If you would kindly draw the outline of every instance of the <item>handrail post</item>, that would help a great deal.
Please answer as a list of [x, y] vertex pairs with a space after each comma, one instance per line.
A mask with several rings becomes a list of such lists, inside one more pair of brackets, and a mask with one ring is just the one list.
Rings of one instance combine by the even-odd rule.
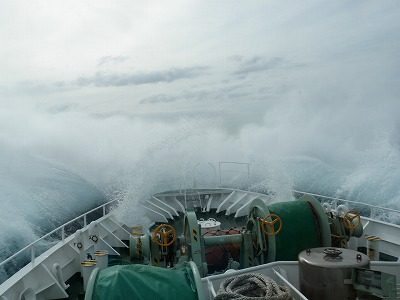
[[247, 163], [247, 190], [250, 191], [250, 165], [251, 164]]
[[220, 177], [219, 175], [220, 179], [220, 187], [222, 187], [222, 182], [221, 167], [221, 162], [219, 162], [219, 173]]
[[65, 226], [63, 225], [61, 229], [61, 234], [62, 242], [64, 242], [65, 238]]
[[86, 219], [87, 214], [85, 212], [84, 217], [84, 227], [88, 226], [87, 225], [87, 217]]
[[375, 207], [371, 207], [370, 214], [370, 218], [374, 218], [378, 219], [377, 216], [378, 216], [377, 211]]
[[34, 266], [35, 262], [35, 252], [34, 245], [32, 245], [31, 248], [31, 262]]
[[[101, 205], [99, 205], [99, 206], [93, 209], [88, 212], [77, 217], [60, 226], [46, 234], [41, 237], [35, 241], [26, 246], [4, 260], [0, 262], [0, 267], [2, 267], [10, 261], [15, 258], [19, 256], [23, 253], [26, 254], [29, 250], [31, 253], [31, 262], [33, 266], [35, 264], [36, 256], [35, 250], [34, 248], [37, 243], [45, 238], [50, 236], [50, 235], [60, 231], [61, 229], [61, 240], [65, 241], [66, 236], [65, 231], [65, 226], [82, 219], [80, 218], [84, 218], [85, 227], [87, 222], [86, 217], [87, 214], [99, 209], [100, 209]], [[109, 204], [117, 202], [116, 199], [115, 199], [108, 202], [103, 205], [103, 206], [105, 210], [105, 205], [109, 205]], [[112, 206], [111, 209], [112, 211]]]
[[[234, 170], [227, 169], [229, 170], [225, 170], [225, 172], [230, 172], [239, 173], [239, 177], [240, 179], [245, 181], [245, 190], [250, 191], [250, 165], [249, 163], [245, 163], [229, 161], [224, 161], [226, 162], [219, 162], [219, 175], [220, 187], [223, 187], [222, 180], [222, 171], [223, 173], [222, 166], [223, 164], [227, 164], [245, 166], [243, 167], [247, 169], [246, 170], [242, 168], [238, 170], [234, 169]], [[244, 177], [247, 172], [247, 176], [244, 180], [243, 177]]]
[[106, 214], [106, 208], [104, 203], [103, 208], [103, 216], [107, 215]]
[[333, 200], [332, 202], [333, 206], [333, 210], [334, 208], [335, 212], [338, 206], [337, 200]]

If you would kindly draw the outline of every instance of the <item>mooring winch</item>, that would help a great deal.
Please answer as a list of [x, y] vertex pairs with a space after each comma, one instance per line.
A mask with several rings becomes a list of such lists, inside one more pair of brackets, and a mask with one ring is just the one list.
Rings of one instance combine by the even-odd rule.
[[[189, 261], [193, 261], [197, 266], [202, 276], [216, 272], [222, 272], [229, 268], [238, 269], [275, 261], [291, 261], [296, 260], [299, 253], [306, 249], [336, 245], [338, 240], [343, 247], [351, 236], [362, 236], [362, 230], [358, 212], [350, 212], [344, 215], [334, 215], [327, 207], [323, 207], [313, 196], [305, 195], [295, 201], [281, 202], [267, 205], [259, 199], [255, 199], [250, 206], [245, 227], [235, 230], [228, 229], [224, 235], [218, 228], [223, 225], [215, 219], [199, 220], [197, 214], [202, 214], [193, 210], [186, 211], [182, 227], [182, 232], [179, 236], [176, 230], [171, 224], [160, 224], [150, 233], [134, 233], [130, 239], [130, 257], [146, 264], [163, 267], [178, 267]], [[214, 247], [218, 253], [213, 258], [207, 257], [207, 250]]]

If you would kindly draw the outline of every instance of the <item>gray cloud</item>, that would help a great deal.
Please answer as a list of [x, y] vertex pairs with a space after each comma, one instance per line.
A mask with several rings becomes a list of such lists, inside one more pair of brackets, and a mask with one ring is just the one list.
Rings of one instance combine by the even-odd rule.
[[104, 56], [99, 59], [98, 62], [98, 66], [100, 66], [106, 64], [112, 64], [121, 63], [129, 59], [129, 57], [127, 56], [115, 56], [107, 55], [109, 56]]
[[243, 60], [243, 56], [241, 55], [235, 55], [228, 57], [228, 60], [235, 62], [239, 62]]
[[55, 114], [67, 112], [77, 108], [78, 107], [77, 104], [73, 103], [64, 103], [60, 104], [54, 105], [48, 108], [47, 111], [52, 114]]
[[181, 90], [175, 93], [163, 94], [159, 94], [144, 98], [138, 103], [143, 104], [157, 104], [174, 102], [181, 101], [187, 103], [231, 103], [232, 101], [249, 100], [249, 99], [258, 100], [265, 95], [264, 91], [260, 94], [254, 91], [245, 84], [240, 84], [238, 85], [232, 85], [221, 87], [201, 89]]
[[177, 100], [177, 98], [173, 96], [169, 96], [161, 94], [160, 95], [156, 95], [142, 99], [139, 103], [142, 104], [149, 104], [166, 103], [173, 102]]
[[241, 76], [246, 77], [249, 73], [260, 72], [273, 69], [279, 67], [281, 67], [284, 63], [284, 59], [280, 57], [275, 57], [268, 59], [259, 56], [255, 56], [249, 59], [244, 59], [240, 56], [235, 56], [228, 58], [231, 60], [239, 63], [237, 70], [233, 74]]
[[46, 82], [34, 80], [26, 80], [17, 83], [14, 87], [10, 87], [9, 90], [15, 92], [22, 94], [35, 95], [39, 94], [59, 92], [66, 91], [73, 89], [69, 83], [62, 81]]
[[[167, 82], [167, 83], [183, 79], [195, 78], [204, 75], [209, 68], [206, 66], [193, 66], [195, 67], [179, 68], [173, 68], [165, 70], [151, 72], [121, 73], [109, 73], [97, 72], [95, 75], [87, 77], [79, 77], [78, 79], [71, 81], [47, 81], [29, 80], [21, 81], [12, 86], [0, 86], [0, 93], [5, 95], [13, 93], [33, 95], [52, 93], [63, 92], [79, 89], [79, 88], [93, 86], [98, 87], [129, 86], [145, 84], [153, 84], [161, 82]], [[158, 99], [155, 97], [142, 100], [144, 103], [171, 102], [171, 99]]]
[[216, 98], [217, 92], [212, 90], [183, 90], [176, 93], [167, 95], [163, 94], [159, 94], [142, 99], [139, 103], [142, 104], [157, 104], [173, 102], [178, 101], [185, 101], [186, 103], [195, 102], [199, 102], [205, 100], [211, 100]]
[[180, 79], [197, 77], [203, 75], [209, 67], [205, 66], [194, 66], [196, 67], [180, 68], [172, 68], [168, 70], [151, 72], [125, 73], [108, 74], [99, 72], [91, 77], [81, 77], [77, 79], [75, 83], [79, 86], [96, 86], [100, 87], [117, 86], [125, 86], [166, 82], [172, 82]]
[[196, 118], [194, 117], [203, 118], [212, 118], [214, 119], [221, 116], [222, 111], [213, 111], [204, 109], [202, 110], [196, 110], [186, 109], [188, 110], [170, 111], [166, 112], [160, 111], [141, 113], [136, 113], [123, 111], [119, 111], [103, 113], [93, 113], [89, 115], [92, 117], [98, 119], [105, 119], [115, 117], [124, 117], [130, 119], [139, 119], [137, 118], [146, 119], [154, 119], [160, 121], [164, 121], [173, 122], [181, 118]]

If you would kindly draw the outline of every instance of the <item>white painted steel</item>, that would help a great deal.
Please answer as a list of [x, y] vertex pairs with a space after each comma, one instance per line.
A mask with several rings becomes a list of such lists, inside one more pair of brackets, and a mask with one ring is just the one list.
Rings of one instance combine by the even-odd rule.
[[80, 237], [82, 241], [83, 247], [78, 250], [75, 235], [70, 235], [39, 256], [29, 263], [1, 285], [0, 286], [0, 299], [13, 299], [14, 295], [21, 295], [27, 299], [34, 296], [37, 299], [50, 299], [65, 298], [69, 295], [64, 291], [67, 287], [63, 281], [68, 279], [76, 273], [81, 271], [81, 262], [86, 258], [86, 254], [90, 252], [94, 258], [94, 251], [105, 250], [114, 255], [120, 255], [113, 247], [128, 247], [122, 240], [126, 239], [130, 234], [114, 219], [112, 214], [107, 214], [96, 221], [98, 225], [99, 238], [96, 242], [93, 241], [89, 232], [90, 226], [82, 227]]

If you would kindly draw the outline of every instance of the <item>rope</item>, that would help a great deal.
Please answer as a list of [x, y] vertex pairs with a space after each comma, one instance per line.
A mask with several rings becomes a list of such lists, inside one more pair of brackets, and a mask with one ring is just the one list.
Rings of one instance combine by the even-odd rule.
[[279, 286], [270, 278], [262, 274], [256, 273], [251, 274], [245, 274], [226, 279], [221, 283], [220, 288], [214, 300], [261, 300], [265, 299], [274, 300], [283, 300], [292, 299], [291, 297], [289, 288], [285, 286]]

